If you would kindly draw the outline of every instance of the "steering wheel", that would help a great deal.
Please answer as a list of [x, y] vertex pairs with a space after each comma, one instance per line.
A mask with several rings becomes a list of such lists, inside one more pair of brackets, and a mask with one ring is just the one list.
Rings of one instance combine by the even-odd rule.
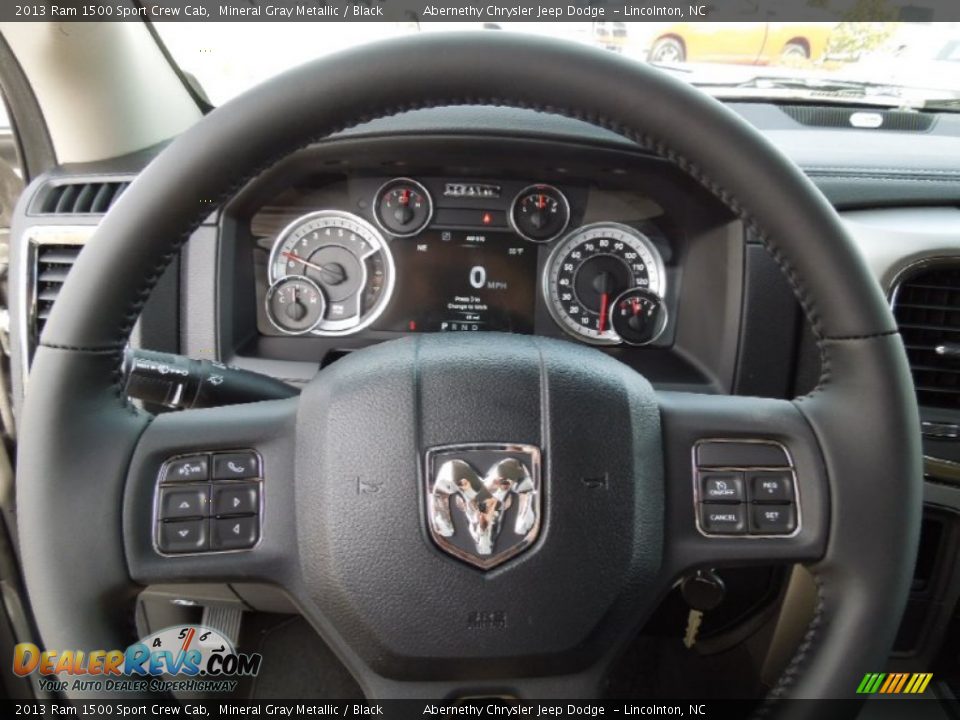
[[[370, 698], [508, 695], [535, 697], [595, 696], [606, 668], [678, 579], [698, 568], [751, 564], [804, 563], [816, 581], [816, 612], [771, 698], [852, 697], [863, 674], [882, 668], [905, 605], [918, 541], [922, 488], [918, 414], [903, 346], [881, 292], [828, 203], [798, 169], [739, 117], [703, 93], [653, 69], [606, 52], [545, 39], [485, 33], [429, 35], [374, 44], [328, 57], [288, 72], [225, 104], [177, 138], [144, 170], [100, 225], [69, 275], [36, 352], [23, 415], [17, 477], [23, 568], [37, 624], [47, 648], [124, 648], [130, 641], [131, 604], [141, 586], [166, 582], [266, 583], [281, 587], [348, 667]], [[384, 115], [442, 105], [502, 105], [561, 114], [615, 131], [682, 169], [719, 199], [761, 238], [790, 281], [816, 335], [823, 371], [815, 391], [794, 401], [658, 391], [631, 369], [594, 349], [544, 338], [487, 333], [409, 337], [356, 352], [318, 373], [298, 398], [151, 416], [127, 402], [119, 385], [122, 354], [139, 313], [157, 279], [210, 210], [278, 160], [339, 130]], [[443, 552], [428, 532], [429, 451], [479, 443], [535, 447], [542, 455], [539, 534], [525, 551], [492, 569], [481, 570]], [[254, 449], [262, 462], [260, 539], [250, 551], [162, 555], [155, 547], [154, 505], [161, 467], [171, 456], [236, 449]], [[795, 485], [796, 530], [784, 535], [717, 535], [699, 526], [694, 447], [703, 440], [761, 441], [786, 452]]]

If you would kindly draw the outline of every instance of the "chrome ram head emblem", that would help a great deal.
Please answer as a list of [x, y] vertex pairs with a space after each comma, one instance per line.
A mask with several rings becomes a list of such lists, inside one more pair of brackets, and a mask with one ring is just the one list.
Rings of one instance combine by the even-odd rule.
[[536, 539], [540, 524], [540, 503], [539, 450], [533, 446], [519, 445], [465, 445], [437, 448], [428, 452], [426, 465], [428, 472], [426, 492], [428, 525], [431, 536], [441, 549], [482, 569], [489, 569], [520, 553]]

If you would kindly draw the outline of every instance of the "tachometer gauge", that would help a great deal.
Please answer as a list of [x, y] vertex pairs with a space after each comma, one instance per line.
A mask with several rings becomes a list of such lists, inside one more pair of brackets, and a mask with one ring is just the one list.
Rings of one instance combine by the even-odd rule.
[[271, 282], [275, 283], [289, 276], [303, 276], [317, 285], [326, 301], [321, 319], [308, 331], [316, 335], [333, 336], [349, 335], [370, 325], [385, 309], [393, 290], [395, 275], [393, 259], [383, 236], [369, 223], [351, 214], [338, 211], [319, 211], [303, 216], [286, 227], [279, 235], [271, 253], [269, 272]]
[[432, 197], [423, 185], [409, 178], [397, 178], [387, 182], [377, 192], [374, 202], [374, 212], [377, 222], [384, 231], [395, 237], [409, 237], [417, 234], [427, 227], [432, 217], [433, 211]]
[[322, 291], [315, 282], [306, 277], [290, 275], [279, 280], [270, 287], [265, 298], [265, 302], [268, 319], [277, 329], [286, 334], [298, 335], [310, 332], [323, 320], [326, 312], [326, 302]]
[[527, 187], [516, 196], [510, 211], [510, 223], [514, 230], [524, 238], [536, 242], [548, 242], [562, 233], [568, 224], [570, 216], [570, 208], [566, 197], [558, 189], [548, 185], [539, 184]]
[[647, 236], [631, 227], [614, 223], [599, 223], [581, 227], [570, 234], [553, 250], [545, 266], [543, 288], [549, 311], [557, 323], [568, 333], [586, 342], [601, 345], [618, 344], [623, 340], [611, 326], [610, 312], [615, 300], [628, 289], [640, 288], [662, 298], [665, 291], [665, 268], [659, 252]]

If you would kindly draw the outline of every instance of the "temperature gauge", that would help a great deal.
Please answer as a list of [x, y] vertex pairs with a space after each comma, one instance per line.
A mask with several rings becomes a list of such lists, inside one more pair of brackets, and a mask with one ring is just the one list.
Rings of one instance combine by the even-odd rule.
[[620, 294], [614, 301], [610, 309], [610, 326], [623, 342], [632, 345], [646, 345], [656, 340], [665, 328], [667, 317], [666, 310], [660, 297], [651, 291], [639, 288], [632, 288]]
[[277, 329], [286, 334], [299, 335], [307, 333], [315, 329], [323, 319], [326, 311], [326, 302], [320, 287], [312, 280], [303, 276], [287, 276], [274, 283], [268, 290], [265, 301], [268, 319]]
[[567, 199], [557, 188], [542, 184], [528, 186], [518, 194], [513, 203], [510, 214], [510, 221], [514, 230], [524, 238], [536, 242], [548, 242], [562, 233], [568, 224], [570, 216], [570, 208]]
[[382, 229], [394, 237], [409, 237], [417, 234], [427, 227], [432, 217], [433, 207], [431, 196], [423, 185], [409, 178], [396, 178], [383, 185], [375, 196], [374, 207], [375, 218]]

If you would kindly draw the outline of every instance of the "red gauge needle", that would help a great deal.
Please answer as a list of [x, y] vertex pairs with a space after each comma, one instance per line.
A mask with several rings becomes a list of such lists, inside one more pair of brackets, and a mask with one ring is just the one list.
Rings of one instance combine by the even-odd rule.
[[633, 315], [638, 315], [640, 311], [640, 306], [638, 298], [633, 298], [631, 302], [633, 311]]
[[538, 200], [537, 207], [541, 210], [545, 208], [546, 204], [546, 200], [545, 195], [541, 194], [538, 196]]
[[606, 326], [606, 318], [608, 310], [609, 300], [609, 294], [605, 292], [601, 296], [601, 301], [599, 325], [598, 329], [602, 334], [605, 330]]
[[410, 191], [405, 189], [401, 192], [400, 201], [401, 205], [405, 206], [409, 204], [410, 196]]
[[309, 261], [291, 252], [286, 251], [282, 251], [281, 255], [287, 258], [303, 264], [318, 271], [322, 272], [326, 271], [324, 267], [318, 264]]

